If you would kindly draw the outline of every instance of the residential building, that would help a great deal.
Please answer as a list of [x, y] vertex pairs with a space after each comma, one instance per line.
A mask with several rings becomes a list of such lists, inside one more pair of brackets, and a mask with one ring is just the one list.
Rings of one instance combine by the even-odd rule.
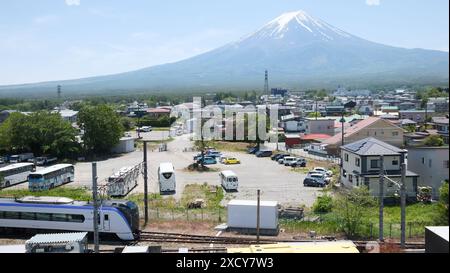
[[63, 109], [61, 110], [56, 110], [52, 112], [55, 113], [59, 113], [63, 119], [69, 122], [73, 123], [77, 122], [78, 112], [79, 111], [75, 111], [67, 109]]
[[170, 116], [171, 110], [171, 109], [164, 107], [160, 107], [156, 108], [151, 108], [147, 110], [148, 116], [153, 118], [168, 117]]
[[287, 93], [288, 92], [287, 89], [277, 88], [272, 88], [271, 91], [271, 95], [275, 96], [279, 96], [284, 97]]
[[335, 129], [334, 127], [335, 119], [331, 118], [306, 118], [306, 122], [305, 131], [306, 134], [324, 134], [332, 136], [335, 134]]
[[[351, 126], [344, 129], [344, 144], [350, 143], [369, 137], [373, 137], [385, 142], [391, 145], [398, 147], [402, 147], [404, 142], [403, 137], [404, 130], [391, 122], [387, 120], [381, 119], [377, 117], [369, 117]], [[329, 155], [339, 155], [340, 153], [339, 148], [342, 143], [342, 133], [338, 133], [323, 142], [324, 144], [328, 144], [326, 148]]]
[[[401, 149], [372, 137], [370, 137], [358, 141], [347, 144], [341, 147], [342, 168], [341, 169], [341, 183], [347, 187], [352, 187], [367, 186], [371, 194], [375, 196], [379, 196], [381, 157], [383, 157], [383, 167], [385, 175], [394, 181], [400, 183], [401, 179], [401, 164], [405, 162], [406, 158], [407, 150]], [[418, 180], [418, 175], [408, 170], [406, 172], [406, 187], [407, 197], [411, 199], [416, 199]], [[385, 179], [384, 197], [391, 197], [398, 192], [399, 188]]]
[[345, 110], [343, 105], [329, 105], [325, 107], [326, 115], [327, 116], [341, 116]]
[[399, 111], [399, 118], [402, 119], [409, 119], [419, 123], [421, 123], [425, 122], [425, 116], [431, 117], [434, 113], [434, 110], [427, 110], [429, 111], [423, 110], [401, 110], [403, 111]]
[[408, 147], [408, 169], [420, 175], [418, 182], [419, 186], [429, 186], [433, 188], [433, 198], [436, 199], [439, 197], [439, 189], [443, 181], [449, 178], [449, 146], [437, 147], [432, 147], [422, 146], [420, 147]]
[[443, 139], [446, 144], [449, 144], [449, 118], [445, 117], [433, 117], [432, 119], [432, 123], [437, 131], [437, 132]]

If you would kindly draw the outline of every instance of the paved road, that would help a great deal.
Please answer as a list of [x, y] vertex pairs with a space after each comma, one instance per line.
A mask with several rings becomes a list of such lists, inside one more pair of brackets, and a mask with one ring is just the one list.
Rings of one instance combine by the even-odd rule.
[[[257, 188], [261, 189], [262, 195], [262, 200], [276, 200], [283, 204], [298, 205], [303, 204], [308, 206], [312, 205], [317, 196], [321, 194], [320, 190], [316, 188], [303, 187], [304, 174], [293, 172], [287, 167], [278, 164], [268, 158], [257, 158], [253, 155], [243, 153], [231, 152], [226, 154], [241, 159], [241, 165], [227, 165], [219, 164], [210, 166], [222, 170], [232, 170], [239, 176], [239, 192], [227, 194], [226, 199], [236, 198], [241, 199], [255, 199]], [[200, 184], [207, 183], [213, 185], [220, 185], [218, 172], [199, 173], [186, 171], [186, 167], [193, 162], [192, 159], [196, 152], [183, 152], [184, 148], [192, 146], [188, 135], [176, 137], [168, 144], [168, 152], [149, 151], [148, 156], [149, 192], [159, 193], [157, 174], [158, 165], [162, 162], [172, 162], [175, 168], [177, 181], [175, 198], [180, 199], [185, 184]], [[135, 165], [142, 161], [143, 155], [142, 151], [136, 151], [116, 158], [112, 158], [104, 161], [97, 161], [99, 182], [105, 181], [107, 177], [124, 166]], [[75, 184], [89, 186], [91, 185], [91, 163], [76, 163]], [[144, 192], [143, 179], [139, 177], [139, 185], [133, 192]]]

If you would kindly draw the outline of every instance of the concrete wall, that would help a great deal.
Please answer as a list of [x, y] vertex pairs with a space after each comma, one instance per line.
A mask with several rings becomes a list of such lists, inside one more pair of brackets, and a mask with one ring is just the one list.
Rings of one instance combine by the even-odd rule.
[[420, 176], [418, 182], [420, 186], [431, 186], [433, 189], [433, 198], [437, 199], [439, 196], [439, 189], [442, 184], [442, 180], [449, 179], [449, 169], [446, 163], [449, 159], [449, 147], [418, 147], [416, 148], [410, 148], [408, 154], [408, 170], [416, 173]]

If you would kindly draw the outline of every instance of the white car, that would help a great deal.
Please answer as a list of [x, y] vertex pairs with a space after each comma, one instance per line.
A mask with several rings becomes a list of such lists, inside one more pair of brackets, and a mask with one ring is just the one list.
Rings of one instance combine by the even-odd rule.
[[315, 172], [323, 173], [324, 174], [330, 177], [333, 175], [333, 172], [324, 168], [318, 167], [316, 167], [312, 170]]
[[141, 132], [150, 132], [152, 131], [152, 127], [150, 126], [144, 126], [137, 129]]

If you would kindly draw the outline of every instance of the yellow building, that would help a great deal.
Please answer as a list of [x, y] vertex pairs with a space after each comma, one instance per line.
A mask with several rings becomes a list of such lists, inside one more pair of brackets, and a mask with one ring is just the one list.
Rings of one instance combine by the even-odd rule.
[[337, 241], [325, 242], [319, 241], [321, 242], [310, 242], [288, 243], [267, 244], [259, 245], [252, 245], [248, 247], [238, 248], [228, 248], [226, 253], [359, 253], [358, 249], [354, 243], [350, 241]]

